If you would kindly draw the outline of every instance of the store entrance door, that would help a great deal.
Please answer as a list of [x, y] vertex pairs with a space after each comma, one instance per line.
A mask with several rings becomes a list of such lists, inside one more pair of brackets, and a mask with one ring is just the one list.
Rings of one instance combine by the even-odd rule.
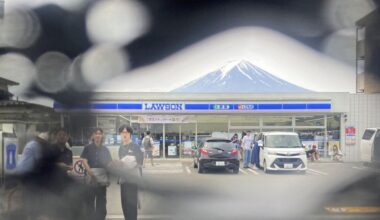
[[179, 124], [165, 124], [165, 158], [192, 158], [192, 151], [193, 147], [197, 144], [195, 143], [196, 137], [196, 123], [183, 123]]
[[134, 141], [141, 146], [142, 149], [143, 147], [142, 140], [146, 131], [150, 131], [150, 135], [152, 138], [154, 143], [154, 147], [153, 156], [156, 158], [162, 158], [164, 154], [162, 153], [165, 152], [164, 145], [164, 135], [163, 124], [155, 124], [133, 123], [132, 125], [134, 132], [134, 136], [138, 140]]

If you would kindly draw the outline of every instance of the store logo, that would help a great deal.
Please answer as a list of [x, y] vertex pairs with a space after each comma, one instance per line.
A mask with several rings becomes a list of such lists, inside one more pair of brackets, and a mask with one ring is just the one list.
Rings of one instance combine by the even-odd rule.
[[228, 104], [214, 104], [213, 107], [214, 110], [228, 110], [232, 109], [230, 105]]
[[181, 104], [175, 103], [144, 103], [144, 110], [148, 110], [169, 111], [173, 111], [184, 110], [184, 104], [180, 103]]
[[239, 110], [254, 110], [255, 108], [256, 107], [252, 104], [239, 104], [238, 107]]

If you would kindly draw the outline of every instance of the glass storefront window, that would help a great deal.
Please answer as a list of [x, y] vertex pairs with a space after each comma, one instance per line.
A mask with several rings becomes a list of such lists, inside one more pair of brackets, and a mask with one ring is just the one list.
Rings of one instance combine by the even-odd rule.
[[109, 145], [114, 145], [118, 144], [117, 141], [117, 134], [116, 121], [116, 117], [98, 117], [98, 127], [102, 128], [103, 129], [104, 139], [104, 143], [106, 146]]
[[295, 117], [295, 122], [296, 126], [324, 126], [324, 115], [318, 115], [316, 116], [304, 116], [298, 117], [300, 116]]
[[263, 117], [263, 126], [292, 126], [292, 117], [288, 116], [274, 116], [270, 117]]
[[332, 150], [334, 145], [336, 145], [341, 151], [340, 136], [340, 127], [341, 129], [340, 120], [340, 115], [328, 115], [327, 118], [327, 146], [328, 154], [331, 155], [332, 155]]
[[70, 122], [68, 125], [69, 134], [71, 135], [73, 146], [82, 146], [87, 145], [90, 141], [90, 136], [92, 129], [96, 127], [96, 116], [73, 115], [72, 115], [70, 118]]
[[178, 158], [179, 156], [180, 132], [180, 124], [165, 124], [165, 156], [169, 158]]
[[198, 141], [203, 138], [208, 137], [221, 137], [228, 138], [228, 122], [223, 122], [225, 123], [198, 123]]
[[316, 146], [318, 150], [321, 157], [324, 157], [326, 149], [325, 148], [325, 130], [323, 129], [318, 128], [314, 128], [312, 129], [295, 129], [295, 132], [298, 133], [300, 138], [301, 142], [305, 148], [305, 150], [310, 150], [315, 146]]
[[195, 140], [195, 136], [196, 130], [195, 123], [190, 123], [186, 124], [181, 124], [181, 137], [180, 150], [181, 158], [192, 158], [192, 150], [196, 145]]

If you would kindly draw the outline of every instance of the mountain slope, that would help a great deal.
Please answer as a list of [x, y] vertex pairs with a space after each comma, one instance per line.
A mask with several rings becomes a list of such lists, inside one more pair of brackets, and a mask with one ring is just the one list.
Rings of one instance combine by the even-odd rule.
[[246, 61], [235, 61], [227, 64], [221, 68], [187, 84], [172, 91], [173, 92], [205, 93], [209, 92], [211, 93], [216, 92], [231, 93], [272, 92], [311, 92], [308, 90], [278, 78], [267, 72]]

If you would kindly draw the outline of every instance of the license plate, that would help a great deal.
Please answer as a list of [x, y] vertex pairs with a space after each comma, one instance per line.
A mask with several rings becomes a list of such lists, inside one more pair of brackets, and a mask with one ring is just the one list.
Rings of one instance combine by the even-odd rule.
[[293, 168], [293, 164], [286, 164], [285, 162], [284, 167], [285, 169], [289, 169]]
[[225, 166], [225, 162], [223, 161], [216, 161], [216, 166]]

